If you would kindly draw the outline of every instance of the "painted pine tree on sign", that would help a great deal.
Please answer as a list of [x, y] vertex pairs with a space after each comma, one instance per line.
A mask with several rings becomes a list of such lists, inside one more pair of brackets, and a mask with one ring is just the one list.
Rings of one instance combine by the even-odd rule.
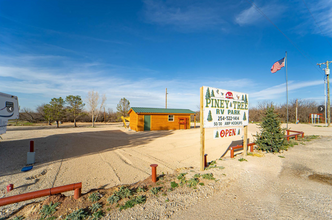
[[212, 117], [211, 110], [209, 110], [208, 117], [207, 116], [207, 121], [212, 121], [213, 120]]
[[206, 94], [205, 98], [208, 99], [212, 98], [211, 97], [209, 88], [207, 88]]
[[215, 97], [214, 92], [214, 90], [212, 90], [211, 93], [211, 97]]

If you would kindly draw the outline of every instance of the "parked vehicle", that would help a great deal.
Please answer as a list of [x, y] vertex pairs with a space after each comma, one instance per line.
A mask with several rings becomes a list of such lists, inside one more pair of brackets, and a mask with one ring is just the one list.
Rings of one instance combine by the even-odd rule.
[[3, 93], [0, 92], [0, 135], [6, 133], [7, 124], [9, 119], [17, 119], [19, 118], [19, 114], [18, 97], [16, 96], [11, 95]]

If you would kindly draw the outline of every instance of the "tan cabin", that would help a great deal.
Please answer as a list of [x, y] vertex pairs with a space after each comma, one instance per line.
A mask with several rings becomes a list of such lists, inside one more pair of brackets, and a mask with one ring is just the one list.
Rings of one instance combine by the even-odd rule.
[[150, 108], [136, 107], [132, 107], [128, 112], [130, 119], [130, 129], [137, 131], [163, 130], [190, 129], [190, 116], [196, 114], [195, 112], [188, 109], [180, 109]]

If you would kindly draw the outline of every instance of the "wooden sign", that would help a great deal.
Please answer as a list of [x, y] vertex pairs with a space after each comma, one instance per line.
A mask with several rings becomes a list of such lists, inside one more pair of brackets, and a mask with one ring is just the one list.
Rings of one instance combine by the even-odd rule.
[[[221, 89], [210, 87], [204, 86], [200, 88], [200, 159], [200, 169], [202, 172], [205, 168], [204, 154], [205, 150], [205, 128], [215, 128], [214, 133], [214, 138], [225, 138], [238, 135], [243, 135], [244, 156], [248, 155], [247, 154], [247, 138], [249, 119], [249, 98], [248, 94]], [[232, 127], [242, 127], [245, 129], [237, 128], [229, 128]]]
[[209, 128], [213, 127], [215, 128], [219, 127], [238, 126], [244, 126], [248, 125], [249, 119], [248, 111], [249, 103], [249, 98], [248, 94], [221, 89], [210, 87], [203, 86], [203, 104], [202, 102], [203, 112], [204, 128]]

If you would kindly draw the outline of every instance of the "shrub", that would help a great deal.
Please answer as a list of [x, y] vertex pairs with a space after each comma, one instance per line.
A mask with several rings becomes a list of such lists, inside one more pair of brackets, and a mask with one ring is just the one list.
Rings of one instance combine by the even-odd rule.
[[172, 188], [174, 188], [178, 187], [178, 184], [177, 183], [173, 181], [173, 182], [170, 183]]
[[94, 213], [99, 210], [102, 206], [100, 203], [94, 203], [94, 205], [93, 203], [91, 207], [89, 207], [89, 208], [92, 213]]
[[226, 167], [214, 165], [213, 166], [209, 166], [204, 169], [207, 170], [215, 168], [223, 169]]
[[122, 200], [124, 198], [128, 198], [133, 194], [132, 192], [129, 188], [121, 186], [118, 192], [115, 192], [115, 195], [119, 196]]
[[79, 209], [75, 211], [66, 216], [65, 220], [80, 220], [85, 218], [86, 216], [86, 214], [83, 209]]
[[89, 220], [97, 220], [103, 217], [104, 215], [103, 211], [101, 210], [98, 211], [93, 213], [92, 216], [89, 217]]
[[136, 203], [139, 204], [147, 202], [146, 201], [146, 197], [141, 195], [139, 197], [138, 195], [135, 199]]
[[180, 173], [177, 177], [178, 180], [185, 179], [185, 175], [188, 173]]
[[99, 200], [100, 199], [100, 195], [97, 193], [93, 193], [89, 195], [89, 199], [91, 202], [95, 202]]
[[212, 173], [206, 173], [208, 174], [203, 174], [202, 177], [203, 179], [214, 180], [216, 179], [214, 178]]
[[199, 178], [201, 175], [198, 173], [194, 175], [194, 178]]
[[116, 195], [113, 194], [113, 195], [108, 198], [107, 201], [111, 204], [117, 203], [120, 199], [120, 197]]
[[41, 215], [41, 219], [45, 219], [45, 218], [50, 216], [53, 215], [56, 210], [56, 207], [61, 203], [54, 203], [54, 205], [51, 201], [49, 205], [44, 205], [40, 211], [39, 212]]
[[199, 182], [200, 181], [196, 178], [191, 178], [191, 179], [187, 181], [187, 186], [189, 187], [193, 187], [197, 186], [197, 185]]
[[161, 187], [154, 187], [149, 191], [154, 195], [158, 194], [159, 190], [160, 192]]
[[143, 187], [138, 187], [136, 191], [137, 193], [144, 192], [147, 190]]
[[146, 197], [141, 195], [139, 196], [138, 196], [127, 201], [124, 205], [120, 206], [120, 211], [122, 211], [124, 209], [131, 208], [135, 206], [137, 204], [145, 203], [146, 201]]
[[180, 183], [181, 188], [183, 186], [187, 183], [187, 180], [185, 179], [181, 179], [179, 185]]

